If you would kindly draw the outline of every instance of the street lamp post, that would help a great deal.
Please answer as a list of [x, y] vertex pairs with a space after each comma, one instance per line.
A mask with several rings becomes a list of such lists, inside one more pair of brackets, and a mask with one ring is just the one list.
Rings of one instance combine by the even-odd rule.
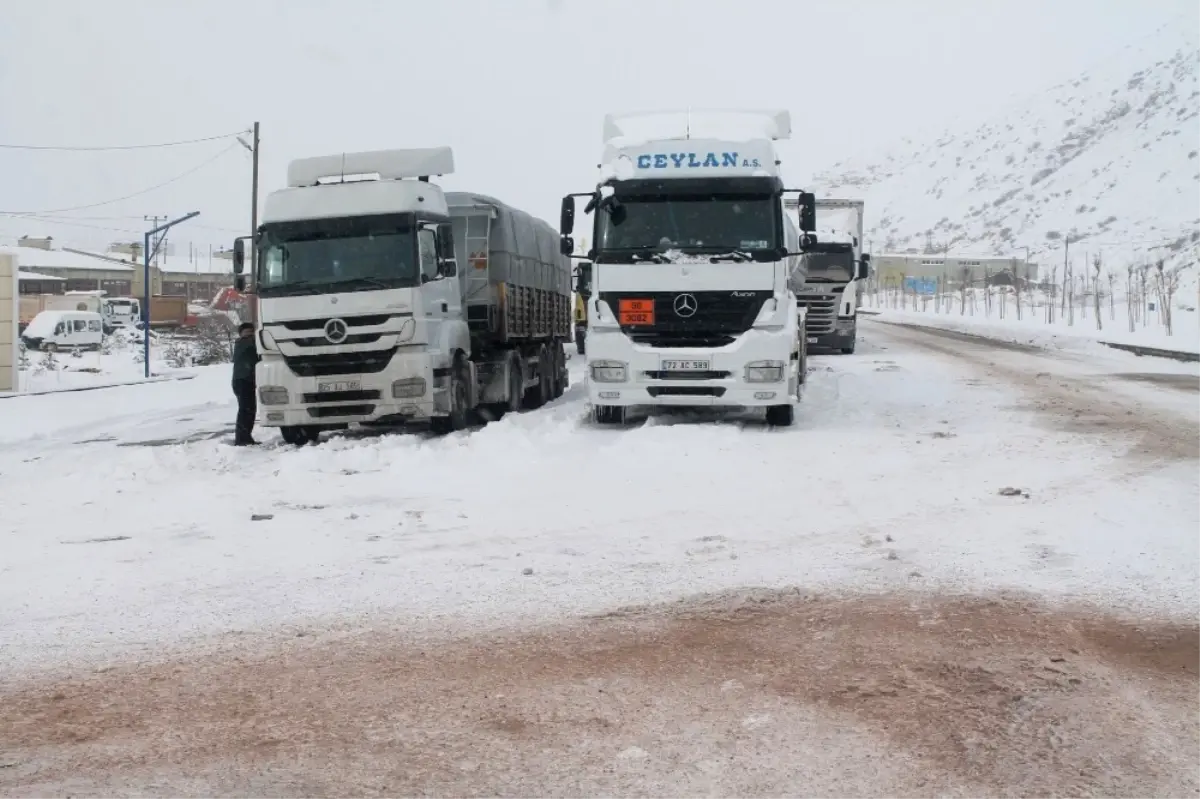
[[198, 210], [181, 217], [167, 222], [145, 233], [144, 238], [143, 256], [144, 260], [143, 314], [144, 352], [144, 377], [148, 379], [151, 375], [150, 345], [151, 299], [151, 280], [150, 276], [151, 240], [156, 234], [163, 232], [176, 225], [200, 215]]

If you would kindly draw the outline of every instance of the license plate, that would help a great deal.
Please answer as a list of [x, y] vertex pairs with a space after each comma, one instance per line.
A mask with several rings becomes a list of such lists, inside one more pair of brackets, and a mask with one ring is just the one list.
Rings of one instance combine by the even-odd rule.
[[817, 343], [819, 337], [811, 336], [807, 338], [807, 342], [810, 343]]
[[660, 367], [662, 371], [706, 371], [710, 370], [710, 360], [660, 360]]
[[318, 387], [318, 393], [344, 392], [347, 391], [356, 391], [361, 389], [361, 383], [358, 381], [338, 381], [336, 382], [330, 382], [320, 383]]

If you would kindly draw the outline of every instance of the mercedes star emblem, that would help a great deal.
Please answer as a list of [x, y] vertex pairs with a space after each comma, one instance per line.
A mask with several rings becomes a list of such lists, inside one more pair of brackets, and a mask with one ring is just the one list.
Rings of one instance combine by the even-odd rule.
[[691, 294], [681, 294], [676, 296], [673, 304], [673, 308], [676, 315], [682, 318], [687, 318], [693, 316], [699, 307], [696, 298]]
[[340, 319], [335, 318], [327, 321], [324, 327], [324, 331], [326, 339], [334, 344], [340, 344], [348, 337], [348, 328], [346, 323]]

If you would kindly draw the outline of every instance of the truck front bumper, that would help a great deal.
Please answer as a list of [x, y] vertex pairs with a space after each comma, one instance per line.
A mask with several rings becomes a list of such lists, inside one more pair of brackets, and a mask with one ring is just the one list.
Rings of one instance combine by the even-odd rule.
[[[714, 348], [657, 348], [633, 342], [621, 332], [598, 332], [593, 328], [587, 336], [587, 392], [593, 406], [651, 406], [760, 408], [792, 403], [798, 400], [798, 355], [794, 330], [771, 333], [753, 329], [728, 346]], [[670, 361], [707, 362], [707, 368], [700, 370], [678, 370]]]
[[282, 357], [266, 354], [257, 366], [256, 375], [260, 425], [271, 427], [296, 426], [343, 426], [349, 424], [396, 424], [428, 421], [431, 417], [446, 414], [449, 407], [448, 370], [435, 363], [427, 353], [395, 353], [385, 369], [377, 373], [306, 376], [297, 375]]
[[856, 338], [856, 318], [838, 319], [835, 323], [833, 329], [827, 332], [817, 333], [808, 332], [806, 337], [809, 350], [839, 350], [853, 346]]

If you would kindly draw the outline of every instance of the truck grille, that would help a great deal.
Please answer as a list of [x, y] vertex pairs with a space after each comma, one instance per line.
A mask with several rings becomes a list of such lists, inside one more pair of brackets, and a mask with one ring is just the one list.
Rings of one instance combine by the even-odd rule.
[[[718, 347], [731, 343], [736, 336], [750, 329], [763, 305], [774, 293], [769, 290], [756, 291], [637, 292], [601, 292], [599, 298], [608, 304], [614, 313], [619, 314], [621, 299], [652, 300], [654, 305], [654, 325], [621, 326], [624, 333], [636, 342], [656, 347]], [[689, 316], [675, 313], [676, 299], [685, 293], [694, 299], [695, 312]]]
[[340, 317], [331, 317], [285, 321], [276, 323], [292, 331], [317, 330], [323, 330], [327, 322], [332, 318], [339, 318], [351, 328], [355, 327], [376, 326], [385, 324], [392, 316], [384, 314], [382, 315], [364, 315]]
[[371, 374], [383, 371], [396, 351], [396, 347], [391, 349], [360, 352], [295, 356], [284, 356], [285, 363], [298, 377], [318, 377], [349, 374]]
[[[365, 334], [348, 335], [343, 341], [339, 342], [339, 346], [370, 344], [376, 342], [384, 335], [380, 333], [371, 333]], [[312, 337], [292, 339], [286, 341], [299, 347], [326, 347], [331, 346], [331, 342], [323, 336], [319, 337]]]
[[367, 416], [374, 412], [375, 408], [375, 404], [363, 404], [361, 405], [331, 406], [321, 406], [308, 408], [307, 411], [310, 416], [314, 418], [322, 418], [356, 416]]
[[808, 310], [807, 316], [806, 331], [808, 335], [821, 335], [833, 332], [839, 301], [838, 295], [826, 294], [800, 294], [798, 298], [799, 304]]
[[380, 400], [381, 392], [377, 390], [350, 390], [348, 391], [324, 392], [308, 393], [302, 394], [302, 401], [307, 404], [342, 402], [358, 402], [366, 400]]

